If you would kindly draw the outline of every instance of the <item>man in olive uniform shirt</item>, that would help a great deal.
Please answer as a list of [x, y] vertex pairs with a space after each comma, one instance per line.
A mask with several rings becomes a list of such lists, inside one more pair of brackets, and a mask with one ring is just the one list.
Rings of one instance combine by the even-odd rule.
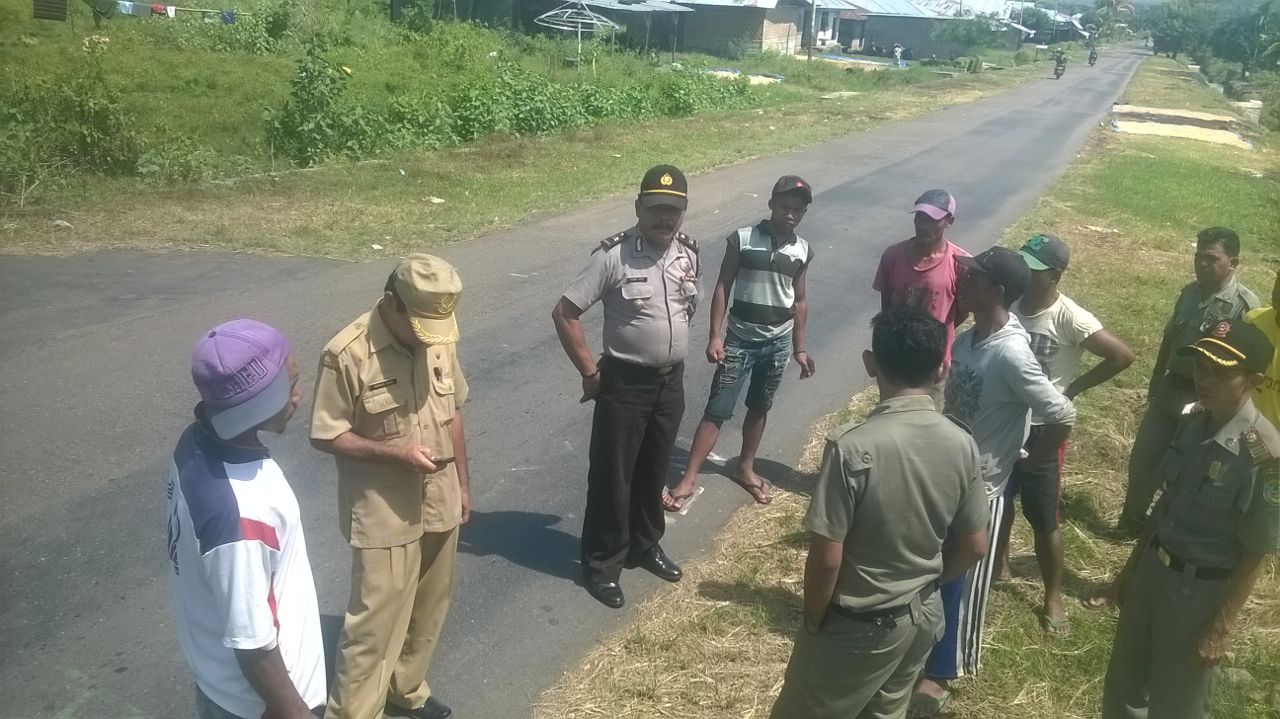
[[1160, 482], [1155, 470], [1169, 444], [1184, 407], [1194, 401], [1191, 358], [1179, 356], [1173, 351], [1191, 343], [1220, 321], [1237, 319], [1260, 304], [1256, 295], [1237, 280], [1241, 240], [1234, 231], [1223, 227], [1209, 227], [1198, 233], [1194, 264], [1196, 280], [1184, 287], [1175, 304], [1172, 315], [1164, 330], [1163, 339], [1149, 384], [1148, 405], [1135, 438], [1128, 463], [1128, 486], [1119, 525], [1120, 530], [1135, 533], [1140, 530]]
[[862, 355], [867, 373], [877, 380], [881, 401], [861, 425], [836, 429], [828, 438], [824, 461], [804, 524], [811, 534], [804, 586], [804, 627], [797, 637], [781, 694], [771, 713], [775, 719], [835, 719], [903, 716], [926, 658], [942, 632], [944, 619], [938, 584], [960, 577], [985, 554], [988, 542], [988, 507], [978, 448], [969, 433], [938, 413], [929, 392], [940, 378], [948, 340], [947, 327], [919, 309], [897, 308], [882, 313], [873, 320], [872, 349]]
[[[561, 297], [552, 313], [559, 340], [582, 378], [583, 402], [595, 400], [590, 450], [587, 503], [582, 533], [581, 554], [584, 584], [589, 593], [604, 605], [618, 609], [626, 602], [618, 581], [623, 567], [641, 567], [668, 581], [679, 581], [683, 572], [658, 546], [666, 525], [661, 495], [684, 408], [683, 365], [688, 343], [688, 326], [697, 306], [701, 266], [696, 243], [679, 231], [687, 204], [687, 181], [678, 168], [662, 164], [645, 173], [635, 205], [637, 225], [600, 243], [584, 268]], [[604, 303], [603, 354], [599, 362], [588, 346], [580, 317], [598, 301]]]
[[1266, 555], [1280, 553], [1280, 434], [1258, 411], [1249, 398], [1275, 353], [1266, 336], [1243, 320], [1221, 320], [1191, 346], [1180, 348], [1178, 354], [1193, 358], [1195, 391], [1200, 405], [1182, 420], [1158, 470], [1165, 490], [1118, 581], [1121, 611], [1104, 686], [1103, 719], [1200, 719], [1206, 716], [1212, 673], [1227, 651], [1231, 631], [1254, 586]]
[[471, 508], [462, 412], [468, 388], [457, 358], [458, 327], [453, 313], [462, 287], [454, 267], [437, 257], [414, 253], [397, 264], [377, 305], [336, 335], [324, 349], [318, 374], [311, 432], [313, 446], [336, 456], [339, 479], [339, 517], [342, 533], [353, 547], [351, 590], [327, 711], [330, 719], [367, 719], [387, 713], [421, 719], [445, 719], [453, 712], [434, 696], [425, 678], [449, 606], [454, 572], [459, 524], [467, 521]]

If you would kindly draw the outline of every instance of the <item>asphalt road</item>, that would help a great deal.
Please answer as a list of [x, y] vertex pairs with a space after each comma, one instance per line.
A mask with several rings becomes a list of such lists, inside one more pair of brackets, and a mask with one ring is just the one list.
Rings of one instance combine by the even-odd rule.
[[[166, 461], [195, 400], [188, 373], [189, 348], [204, 329], [226, 319], [249, 315], [273, 323], [293, 338], [309, 387], [320, 348], [330, 336], [374, 302], [392, 262], [366, 264], [202, 252], [157, 254], [108, 252], [63, 258], [0, 258], [0, 547], [0, 717], [191, 717], [191, 680], [176, 645], [166, 580], [163, 513]], [[578, 377], [560, 351], [549, 317], [551, 307], [598, 240], [633, 220], [630, 197], [618, 197], [438, 251], [458, 266], [464, 279], [461, 356], [473, 391], [467, 414], [476, 512], [462, 535], [456, 598], [432, 673], [432, 685], [461, 719], [527, 717], [530, 703], [601, 638], [620, 628], [661, 581], [633, 571], [623, 576], [630, 603], [622, 612], [606, 610], [575, 585], [590, 413], [578, 403]], [[1060, 81], [1042, 79], [991, 98], [803, 150], [694, 177], [685, 229], [704, 243], [708, 280], [715, 277], [726, 233], [760, 218], [772, 180], [783, 173], [801, 174], [819, 190], [801, 231], [818, 250], [811, 276], [810, 347], [819, 375], [803, 384], [791, 375], [780, 392], [762, 454], [778, 472], [794, 462], [811, 421], [841, 406], [866, 383], [859, 359], [878, 300], [869, 286], [882, 248], [910, 235], [909, 202], [924, 189], [943, 185], [959, 198], [954, 240], [971, 250], [982, 250], [1031, 205], [1066, 166], [1120, 92], [1141, 58], [1138, 52], [1112, 51], [1093, 69], [1078, 61]], [[323, 615], [341, 616], [347, 593], [349, 554], [336, 529], [336, 477], [331, 461], [306, 445], [307, 399], [288, 434], [270, 441], [300, 500]], [[678, 559], [694, 560], [746, 495], [722, 477], [707, 475], [707, 492], [671, 526], [664, 546]], [[712, 368], [700, 359], [707, 318], [705, 311], [696, 319], [686, 416], [679, 447], [686, 447], [705, 398]], [[731, 430], [719, 452], [734, 455], [737, 439]]]

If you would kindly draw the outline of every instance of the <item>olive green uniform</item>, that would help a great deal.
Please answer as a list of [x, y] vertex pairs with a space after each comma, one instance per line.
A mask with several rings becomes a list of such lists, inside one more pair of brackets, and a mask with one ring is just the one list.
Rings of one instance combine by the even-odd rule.
[[1196, 640], [1226, 596], [1231, 574], [1243, 554], [1280, 553], [1280, 434], [1249, 401], [1220, 431], [1210, 436], [1207, 413], [1186, 416], [1156, 473], [1166, 482], [1152, 519], [1157, 524], [1154, 542], [1144, 549], [1127, 588], [1105, 682], [1103, 705], [1103, 719], [1199, 719], [1206, 716], [1212, 669], [1201, 666], [1196, 659]]
[[861, 425], [838, 428], [827, 439], [824, 461], [804, 524], [811, 533], [843, 544], [843, 558], [833, 603], [818, 634], [799, 632], [781, 693], [771, 715], [776, 719], [866, 718], [899, 717], [905, 712], [914, 682], [943, 628], [942, 603], [935, 587], [943, 569], [942, 546], [947, 537], [971, 536], [987, 527], [988, 509], [978, 450], [970, 434], [939, 414], [928, 395], [907, 395], [884, 400]]
[[1175, 303], [1172, 314], [1164, 330], [1163, 345], [1167, 350], [1168, 357], [1164, 365], [1155, 368], [1151, 396], [1133, 444], [1128, 465], [1128, 483], [1121, 522], [1132, 526], [1141, 526], [1162, 478], [1155, 472], [1173, 436], [1184, 408], [1195, 400], [1192, 372], [1194, 358], [1177, 355], [1176, 349], [1193, 343], [1219, 321], [1240, 319], [1245, 312], [1259, 306], [1259, 300], [1251, 290], [1234, 278], [1222, 290], [1206, 298], [1202, 297], [1198, 284], [1193, 282], [1184, 287]]

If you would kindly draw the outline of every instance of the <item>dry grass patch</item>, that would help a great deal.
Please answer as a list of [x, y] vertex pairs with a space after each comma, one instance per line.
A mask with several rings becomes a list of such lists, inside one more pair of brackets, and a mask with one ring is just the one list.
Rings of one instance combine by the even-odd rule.
[[744, 507], [734, 515], [708, 557], [687, 567], [684, 580], [642, 605], [635, 625], [607, 640], [543, 697], [534, 712], [541, 719], [570, 719], [678, 717], [682, 719], [766, 718], [781, 685], [783, 672], [791, 650], [791, 637], [799, 626], [804, 554], [808, 539], [800, 525], [827, 431], [851, 418], [864, 416], [877, 401], [874, 388], [854, 398], [849, 407], [816, 423], [793, 476], [777, 482], [770, 505]]

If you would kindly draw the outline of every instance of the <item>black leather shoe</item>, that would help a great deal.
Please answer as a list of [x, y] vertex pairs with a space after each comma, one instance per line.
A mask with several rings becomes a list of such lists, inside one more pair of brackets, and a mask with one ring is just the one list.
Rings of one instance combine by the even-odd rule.
[[668, 582], [677, 582], [682, 578], [683, 573], [680, 567], [664, 553], [660, 547], [655, 547], [638, 559], [627, 561], [624, 566], [628, 568], [642, 568]]
[[407, 717], [411, 719], [449, 719], [453, 714], [452, 709], [431, 695], [423, 706], [413, 709], [408, 709], [387, 703], [385, 709], [385, 715], [399, 717]]
[[623, 607], [625, 603], [625, 598], [618, 582], [599, 582], [585, 581], [584, 585], [591, 596], [608, 607], [617, 609]]

